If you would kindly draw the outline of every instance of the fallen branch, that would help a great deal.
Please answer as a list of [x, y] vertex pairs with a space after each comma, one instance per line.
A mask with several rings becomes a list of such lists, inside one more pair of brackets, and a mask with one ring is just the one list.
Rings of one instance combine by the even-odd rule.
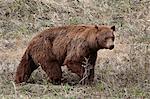
[[88, 77], [90, 74], [90, 70], [94, 68], [93, 67], [89, 62], [89, 58], [86, 58], [85, 56], [85, 61], [83, 61], [83, 63], [82, 67], [86, 68], [85, 69], [85, 73], [84, 71], [83, 78], [78, 82], [81, 84], [87, 83], [88, 81]]

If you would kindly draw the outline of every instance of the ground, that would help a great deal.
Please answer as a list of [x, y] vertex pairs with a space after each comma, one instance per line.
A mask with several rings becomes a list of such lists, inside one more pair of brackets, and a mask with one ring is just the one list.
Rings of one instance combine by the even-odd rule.
[[[0, 97], [4, 98], [19, 98], [23, 99], [40, 97], [41, 98], [102, 98], [131, 98], [129, 99], [138, 98], [150, 98], [150, 42], [150, 4], [149, 0], [126, 0], [122, 1], [106, 0], [98, 1], [100, 0], [69, 0], [71, 1], [63, 0], [30, 0], [32, 1], [24, 0], [0, 0]], [[14, 84], [14, 76], [16, 69], [23, 54], [30, 40], [39, 32], [49, 27], [55, 26], [68, 25], [71, 24], [99, 24], [114, 25], [117, 27], [116, 32], [115, 48], [111, 51], [107, 50], [103, 50], [98, 52], [98, 56], [97, 63], [95, 68], [96, 72], [95, 83], [91, 86], [73, 85], [78, 82], [76, 75], [71, 73], [64, 68], [64, 80], [63, 84], [59, 86], [55, 86], [50, 83], [48, 83], [46, 74], [39, 67], [32, 75], [28, 83], [24, 83], [18, 86]]]

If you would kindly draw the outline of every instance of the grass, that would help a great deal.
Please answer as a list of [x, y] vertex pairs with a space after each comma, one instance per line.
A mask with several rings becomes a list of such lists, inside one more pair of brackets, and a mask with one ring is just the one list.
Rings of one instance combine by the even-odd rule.
[[[67, 98], [71, 99], [82, 98], [93, 98], [100, 99], [98, 98], [123, 99], [134, 99], [138, 98], [143, 99], [150, 99], [150, 39], [149, 41], [150, 24], [149, 19], [150, 21], [150, 0], [121, 0], [123, 1], [115, 0], [61, 0], [0, 0], [0, 97], [3, 99], [17, 98], [21, 99], [32, 98], [42, 98], [47, 99], [51, 98], [62, 99]], [[64, 70], [63, 77], [64, 83], [59, 86], [55, 86], [48, 82], [46, 74], [39, 68], [33, 73], [29, 81], [31, 83], [23, 83], [20, 85], [15, 85], [13, 81], [15, 72], [21, 58], [30, 40], [39, 32], [49, 27], [55, 26], [68, 25], [71, 24], [98, 24], [115, 25], [117, 28], [116, 32], [115, 49], [111, 51], [106, 50], [102, 50], [98, 52], [98, 57], [96, 66], [95, 83], [91, 86], [82, 86], [78, 84], [74, 86], [74, 84], [79, 82], [78, 77], [68, 71]]]

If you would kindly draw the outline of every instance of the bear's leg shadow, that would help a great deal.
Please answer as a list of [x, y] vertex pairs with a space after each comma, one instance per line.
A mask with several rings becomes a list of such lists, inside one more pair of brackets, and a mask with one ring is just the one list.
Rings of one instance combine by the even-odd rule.
[[36, 65], [35, 64], [31, 57], [30, 57], [26, 52], [23, 56], [21, 61], [18, 67], [17, 68], [16, 74], [15, 77], [15, 82], [18, 83], [26, 82], [30, 76], [33, 71], [39, 67]]

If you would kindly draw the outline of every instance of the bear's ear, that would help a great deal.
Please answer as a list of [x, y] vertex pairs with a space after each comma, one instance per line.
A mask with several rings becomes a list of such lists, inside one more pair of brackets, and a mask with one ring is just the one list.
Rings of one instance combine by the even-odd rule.
[[98, 27], [99, 26], [95, 25], [95, 28], [98, 29]]
[[115, 26], [112, 26], [111, 28], [114, 32], [115, 30]]

